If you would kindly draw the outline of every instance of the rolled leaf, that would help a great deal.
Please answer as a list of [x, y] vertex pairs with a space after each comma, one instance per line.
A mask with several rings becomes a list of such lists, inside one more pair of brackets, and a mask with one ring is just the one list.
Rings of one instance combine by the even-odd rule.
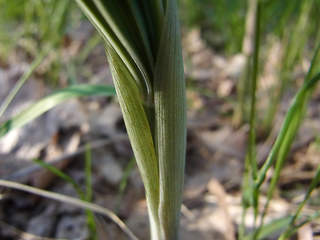
[[82, 9], [104, 38], [109, 63], [130, 141], [135, 155], [145, 188], [149, 208], [152, 240], [174, 240], [180, 238], [180, 212], [184, 173], [186, 141], [186, 111], [185, 84], [182, 61], [180, 31], [176, 0], [154, 0], [150, 1], [132, 0], [117, 1], [109, 0], [76, 0]]
[[130, 141], [142, 178], [145, 187], [150, 216], [149, 218], [151, 225], [154, 230], [152, 231], [153, 237], [152, 239], [158, 239], [159, 227], [158, 215], [159, 193], [159, 180], [158, 163], [153, 141], [147, 117], [145, 113], [141, 99], [139, 96], [139, 91], [132, 76], [127, 68], [115, 51], [110, 45], [107, 45], [107, 54], [116, 90], [126, 126]]
[[180, 227], [180, 213], [184, 175], [185, 160], [186, 140], [186, 109], [185, 84], [182, 59], [181, 50], [180, 29], [176, 1], [174, 0], [167, 0], [166, 5], [165, 14], [158, 55], [155, 68], [154, 87], [156, 130], [156, 146], [159, 164], [160, 184], [160, 198], [159, 213], [162, 235], [163, 239], [179, 239], [180, 235], [179, 231]]

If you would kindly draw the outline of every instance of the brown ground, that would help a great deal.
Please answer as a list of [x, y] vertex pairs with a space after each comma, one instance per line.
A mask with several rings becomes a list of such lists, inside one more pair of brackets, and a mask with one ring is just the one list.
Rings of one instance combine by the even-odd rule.
[[[32, 159], [39, 158], [48, 162], [54, 162], [78, 183], [84, 187], [85, 179], [83, 145], [90, 142], [92, 146], [93, 194], [93, 202], [113, 210], [141, 240], [149, 239], [148, 219], [143, 186], [136, 166], [131, 172], [123, 199], [119, 200], [119, 185], [132, 154], [125, 130], [117, 99], [90, 98], [81, 100], [72, 100], [50, 111], [21, 129], [15, 130], [0, 140], [0, 178], [4, 178], [75, 197], [78, 197], [76, 191], [66, 182], [34, 166]], [[194, 30], [184, 36], [185, 71], [187, 76], [188, 118], [188, 138], [185, 187], [183, 199], [182, 218], [182, 240], [236, 239], [235, 232], [240, 221], [241, 207], [241, 197], [240, 193], [248, 130], [248, 126], [244, 125], [236, 129], [232, 127], [232, 116], [235, 99], [235, 85], [241, 73], [243, 58], [239, 55], [227, 58], [214, 52], [202, 41], [198, 30]], [[0, 239], [48, 239], [44, 237], [59, 239], [87, 239], [88, 233], [86, 226], [85, 212], [78, 208], [25, 193], [3, 189], [0, 195]], [[320, 130], [318, 118], [320, 113], [319, 98], [314, 98], [311, 102], [306, 118], [294, 144], [286, 166], [282, 173], [277, 192], [271, 204], [267, 219], [269, 221], [289, 214], [301, 200], [319, 162], [319, 145], [314, 142]], [[43, 82], [41, 72], [29, 79], [11, 106], [5, 117], [12, 116], [28, 105], [47, 94], [51, 90]], [[8, 60], [7, 67], [0, 67], [0, 102], [4, 99], [9, 90], [28, 66], [28, 61], [23, 61], [18, 50], [16, 56]], [[98, 45], [90, 55], [84, 66], [92, 75], [89, 82], [111, 84], [112, 80], [106, 63], [102, 46]], [[277, 117], [274, 133], [268, 141], [261, 139], [258, 143], [258, 159], [260, 163], [264, 161], [290, 101], [296, 89], [292, 89], [290, 93], [286, 94]], [[109, 219], [97, 216], [98, 233], [101, 239], [128, 239]], [[304, 226], [298, 233], [296, 239], [312, 240], [312, 233], [317, 234], [320, 229], [319, 223], [313, 222]], [[311, 202], [302, 213], [309, 214], [319, 209], [319, 194], [316, 190]], [[65, 55], [76, 54], [78, 50], [70, 51], [85, 43], [72, 40], [77, 38], [71, 35], [69, 45], [64, 48]], [[272, 85], [272, 65], [263, 76], [266, 82]], [[249, 212], [246, 227], [250, 229], [253, 214]], [[85, 82], [84, 78], [79, 78], [79, 82]], [[267, 239], [275, 239], [276, 234]], [[262, 97], [259, 103], [263, 106]]]

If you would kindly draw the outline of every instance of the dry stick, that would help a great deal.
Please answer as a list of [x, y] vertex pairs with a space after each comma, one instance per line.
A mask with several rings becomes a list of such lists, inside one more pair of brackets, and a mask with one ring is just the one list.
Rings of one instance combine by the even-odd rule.
[[[22, 178], [27, 176], [32, 173], [42, 169], [42, 166], [35, 164], [35, 165], [25, 168], [22, 169], [8, 176], [4, 177], [4, 179], [17, 181]], [[125, 134], [120, 134], [110, 139], [102, 140], [98, 140], [91, 143], [90, 142], [91, 149], [94, 149], [102, 147], [118, 142], [126, 140], [128, 140], [128, 136]], [[81, 147], [76, 151], [71, 153], [67, 153], [54, 159], [47, 163], [51, 164], [55, 164], [67, 159], [74, 157], [77, 155], [84, 153], [86, 151], [85, 147]]]
[[[196, 223], [197, 217], [190, 211], [186, 205], [182, 204], [181, 207], [181, 212], [182, 214], [187, 220], [188, 221], [192, 224]], [[206, 240], [211, 240], [212, 238], [212, 237], [208, 232], [204, 231], [200, 231], [200, 233], [203, 237]]]
[[208, 190], [211, 194], [216, 196], [218, 201], [218, 204], [222, 210], [226, 221], [226, 226], [225, 239], [228, 240], [235, 240], [235, 230], [232, 219], [229, 213], [228, 206], [227, 202], [226, 201], [227, 195], [224, 188], [217, 180], [213, 179], [212, 178], [208, 184]]
[[88, 209], [94, 212], [99, 213], [103, 215], [108, 217], [110, 219], [122, 229], [128, 236], [131, 240], [138, 240], [138, 239], [125, 224], [123, 221], [110, 210], [108, 209], [92, 203], [90, 203], [64, 195], [43, 190], [22, 184], [10, 181], [2, 180], [0, 180], [0, 186], [2, 186], [8, 188], [16, 189], [22, 191], [23, 191], [37, 195], [54, 200], [64, 203], [70, 204], [84, 209]]

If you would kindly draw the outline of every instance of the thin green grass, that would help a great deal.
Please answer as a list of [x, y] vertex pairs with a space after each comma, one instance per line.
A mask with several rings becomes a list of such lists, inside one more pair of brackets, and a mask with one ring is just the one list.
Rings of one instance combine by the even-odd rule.
[[[297, 1], [284, 0], [280, 1], [260, 1], [263, 6], [263, 10], [261, 14], [261, 27], [262, 45], [261, 52], [269, 51], [264, 39], [275, 38], [279, 40], [281, 44], [281, 59], [278, 64], [277, 69], [275, 69], [278, 80], [267, 92], [268, 96], [263, 96], [263, 99], [267, 98], [270, 99], [267, 107], [260, 112], [258, 110], [258, 115], [262, 117], [257, 120], [262, 121], [260, 129], [263, 136], [267, 136], [270, 132], [272, 128], [279, 104], [287, 87], [295, 83], [292, 79], [295, 67], [300, 66], [306, 57], [311, 56], [314, 46], [318, 44], [317, 36], [319, 36], [319, 28], [315, 27], [320, 20], [318, 12], [319, 8], [317, 1], [313, 0], [307, 1]], [[245, 35], [243, 37], [243, 47], [242, 52], [247, 59], [243, 74], [239, 78], [237, 86], [237, 102], [235, 106], [233, 125], [238, 127], [250, 120], [250, 109], [246, 106], [250, 106], [249, 93], [249, 81], [251, 72], [251, 56], [250, 49], [254, 46], [247, 41], [253, 31], [250, 27], [254, 25], [255, 20], [251, 18], [251, 11], [255, 1], [247, 0], [247, 15]], [[260, 58], [262, 69], [267, 63]], [[233, 36], [232, 40], [236, 41]], [[240, 38], [237, 42], [241, 42]]]
[[52, 173], [56, 176], [60, 178], [71, 185], [76, 191], [79, 196], [82, 200], [85, 200], [85, 195], [79, 184], [75, 182], [72, 178], [57, 168], [52, 165], [45, 162], [39, 159], [35, 159], [32, 161], [39, 165], [45, 169], [46, 169]]
[[81, 64], [87, 59], [89, 55], [92, 51], [98, 44], [102, 42], [101, 36], [97, 33], [95, 33], [88, 41], [85, 45], [77, 55], [75, 61], [80, 64]]
[[254, 210], [254, 221], [253, 225], [255, 225], [257, 220], [258, 212], [258, 205], [257, 198], [254, 197], [255, 193], [251, 192], [252, 193], [247, 192], [253, 182], [257, 179], [258, 169], [256, 158], [256, 98], [256, 94], [258, 75], [259, 58], [260, 40], [260, 36], [261, 2], [257, 0], [253, 0], [251, 3], [252, 12], [256, 15], [252, 18], [255, 19], [254, 33], [253, 38], [254, 38], [253, 43], [254, 44], [252, 57], [248, 55], [247, 64], [252, 67], [248, 67], [251, 76], [250, 80], [250, 119], [249, 140], [247, 148], [247, 152], [245, 162], [245, 169], [243, 181], [243, 190], [246, 194], [243, 194], [242, 203], [243, 208], [242, 213], [242, 222], [239, 227], [239, 239], [243, 239], [245, 234], [245, 227], [244, 223], [246, 215], [247, 210], [250, 205], [250, 201], [252, 203]]
[[[273, 146], [267, 159], [258, 172], [256, 176], [253, 175], [253, 166], [250, 165], [246, 173], [251, 172], [251, 178], [253, 182], [251, 190], [245, 190], [253, 197], [252, 206], [255, 212], [255, 217], [258, 212], [259, 197], [261, 193], [260, 188], [266, 178], [267, 171], [274, 165], [274, 171], [267, 194], [267, 200], [263, 208], [259, 225], [252, 236], [252, 239], [260, 239], [264, 228], [264, 217], [266, 216], [268, 207], [275, 190], [280, 174], [286, 160], [293, 141], [302, 121], [307, 103], [313, 90], [320, 79], [320, 71], [314, 75], [311, 75], [320, 70], [320, 69], [315, 69], [316, 63], [315, 59], [318, 59], [319, 47], [318, 47], [315, 53], [305, 81], [303, 85], [297, 93], [290, 107], [287, 112], [278, 136]], [[292, 226], [294, 222], [298, 217], [304, 204], [309, 198], [312, 191], [318, 182], [319, 180], [318, 171], [306, 195], [305, 201], [299, 206], [297, 211], [290, 224], [291, 225], [290, 229], [285, 232], [283, 236], [288, 236], [289, 232], [292, 232]], [[243, 204], [246, 209], [250, 205], [250, 202], [245, 205]], [[244, 229], [241, 229], [240, 233], [244, 233]], [[244, 198], [245, 200], [248, 196], [246, 194]], [[243, 215], [243, 220], [245, 219]]]
[[320, 181], [320, 165], [319, 165], [316, 171], [316, 173], [313, 179], [312, 180], [310, 185], [305, 195], [304, 199], [299, 205], [295, 213], [291, 219], [289, 224], [288, 225], [287, 229], [283, 232], [279, 238], [279, 240], [284, 240], [288, 238], [294, 232], [299, 228], [299, 224], [298, 226], [295, 226], [297, 220], [300, 215], [303, 208], [306, 204], [310, 198], [312, 191], [316, 189]]
[[30, 0], [26, 1], [20, 0], [15, 1], [0, 1], [0, 26], [2, 30], [0, 33], [0, 58], [5, 62], [13, 55], [21, 55], [27, 58], [32, 57], [36, 58], [39, 54], [39, 49], [45, 49], [48, 45], [52, 46], [53, 51], [50, 51], [50, 56], [49, 65], [46, 70], [44, 79], [49, 83], [54, 84], [59, 82], [60, 74], [65, 65], [62, 58], [61, 52], [64, 43], [63, 39], [67, 31], [68, 26], [72, 25], [75, 20], [70, 21], [76, 9], [72, 0], [57, 1], [53, 0]]
[[47, 111], [60, 104], [72, 98], [78, 97], [89, 96], [115, 96], [115, 91], [113, 87], [102, 85], [89, 85], [83, 84], [85, 85], [74, 85], [64, 89], [57, 91], [33, 104], [29, 107], [10, 119], [1, 124], [0, 125], [0, 137], [3, 136], [13, 129], [21, 127]]
[[132, 171], [136, 165], [136, 163], [135, 158], [131, 158], [126, 167], [124, 172], [123, 176], [119, 185], [118, 193], [116, 202], [115, 212], [118, 213], [119, 213], [120, 207], [122, 203], [124, 195], [127, 185], [130, 175]]
[[246, 240], [250, 240], [254, 239], [256, 240], [260, 240], [264, 239], [273, 234], [280, 231], [283, 231], [290, 222], [291, 218], [291, 216], [287, 216], [282, 218], [274, 220], [269, 223], [264, 225], [262, 229], [260, 231], [259, 236], [255, 236], [255, 231], [252, 232], [248, 234], [243, 238], [242, 239]]
[[300, 12], [295, 21], [288, 27], [285, 29], [288, 29], [283, 37], [282, 44], [285, 48], [279, 74], [279, 80], [275, 87], [272, 88], [270, 92], [271, 99], [270, 104], [267, 111], [266, 116], [263, 122], [263, 127], [266, 132], [269, 132], [274, 122], [275, 116], [284, 93], [288, 86], [291, 80], [292, 76], [292, 71], [299, 60], [303, 59], [303, 52], [306, 48], [307, 42], [310, 35], [310, 27], [311, 11], [315, 1], [311, 0], [309, 1], [304, 1], [300, 3]]
[[[264, 25], [259, 29], [259, 26], [267, 11], [268, 5], [273, 4], [257, 0], [255, 3], [257, 6], [255, 21], [256, 28], [254, 32], [254, 48], [252, 57], [249, 56], [247, 63], [247, 70], [245, 76], [250, 77], [250, 109], [249, 121], [250, 127], [247, 154], [246, 157], [242, 191], [242, 205], [243, 211], [242, 218], [242, 222], [238, 229], [239, 239], [262, 239], [272, 231], [284, 229], [284, 224], [290, 225], [281, 237], [283, 238], [287, 237], [295, 231], [297, 226], [293, 223], [300, 217], [301, 210], [303, 206], [308, 200], [312, 191], [314, 186], [310, 187], [306, 194], [304, 202], [299, 206], [294, 216], [279, 221], [281, 228], [275, 226], [276, 222], [265, 225], [264, 220], [267, 213], [268, 207], [275, 191], [280, 174], [284, 166], [293, 141], [304, 117], [307, 104], [314, 89], [320, 78], [319, 57], [319, 45], [315, 52], [308, 73], [305, 78], [305, 82], [293, 99], [293, 102], [288, 110], [277, 138], [272, 148], [268, 157], [262, 166], [258, 169], [256, 158], [255, 146], [256, 142], [255, 136], [256, 126], [256, 100], [255, 95], [257, 90], [256, 85], [258, 75], [259, 51], [259, 37], [262, 33], [261, 31], [266, 29]], [[290, 41], [292, 46], [286, 49], [284, 64], [285, 68], [281, 70], [282, 73], [291, 71], [297, 62], [301, 57], [303, 48], [306, 44], [309, 33], [309, 26], [306, 22], [311, 12], [313, 1], [309, 1], [300, 4], [301, 12], [293, 23], [297, 25], [297, 31], [295, 27], [289, 29], [295, 29], [295, 38]], [[262, 213], [259, 213], [259, 199], [261, 194], [261, 186], [265, 181], [268, 170], [274, 167], [274, 171], [267, 194], [267, 200], [263, 208]], [[255, 230], [247, 236], [245, 230], [245, 223], [247, 209], [252, 207], [254, 211], [254, 224]], [[271, 101], [272, 114], [274, 116], [281, 97], [287, 85], [287, 81], [284, 79], [280, 87], [280, 93], [275, 101]], [[292, 14], [297, 12], [296, 4], [291, 3], [290, 8], [284, 18], [287, 20], [291, 18]], [[245, 107], [239, 106], [247, 101], [244, 97], [244, 93], [239, 92], [242, 103], [237, 107], [243, 111]], [[245, 117], [239, 113], [238, 109], [235, 116], [238, 124], [242, 121], [239, 116]], [[311, 184], [313, 185], [319, 181], [317, 173]], [[288, 75], [281, 74], [281, 79], [285, 78], [288, 79]], [[270, 120], [270, 110], [266, 116]], [[294, 45], [295, 39], [297, 39], [297, 46]], [[274, 121], [268, 121], [269, 126], [273, 122]], [[243, 86], [240, 90], [244, 91], [245, 87]], [[254, 0], [249, 3], [254, 4]], [[263, 12], [260, 10], [263, 6]]]
[[[89, 153], [90, 151], [89, 145], [86, 145], [85, 169], [86, 175], [86, 191], [83, 191], [79, 184], [72, 179], [71, 177], [52, 165], [38, 159], [34, 159], [33, 161], [49, 171], [56, 176], [68, 183], [75, 189], [81, 200], [88, 202], [92, 202], [92, 196], [91, 175], [91, 157]], [[96, 227], [93, 212], [87, 209], [86, 210], [86, 218], [88, 227], [90, 234], [90, 239], [95, 240], [97, 240], [96, 231]]]
[[25, 83], [33, 73], [36, 69], [39, 66], [50, 50], [51, 48], [51, 46], [48, 47], [41, 51], [37, 58], [33, 61], [29, 68], [20, 78], [11, 90], [9, 94], [8, 94], [6, 98], [2, 103], [0, 107], [0, 120], [3, 116], [3, 115], [7, 109], [14, 98], [20, 90]]
[[[85, 149], [86, 147], [85, 158], [85, 173], [86, 179], [85, 177], [86, 182], [85, 187], [85, 193], [84, 200], [88, 202], [92, 202], [92, 163], [91, 152], [91, 148], [90, 144], [86, 144]], [[91, 210], [86, 210], [86, 217], [87, 223], [90, 233], [90, 239], [94, 240], [98, 240], [97, 235], [97, 229], [94, 216]]]
[[283, 237], [287, 237], [291, 236], [298, 231], [298, 229], [302, 227], [304, 225], [311, 222], [311, 221], [315, 219], [319, 219], [320, 217], [320, 211], [316, 211], [315, 213], [310, 216], [309, 216], [304, 220], [302, 221], [298, 224], [294, 226], [292, 226], [292, 228], [287, 231], [289, 232], [285, 232], [285, 235], [281, 236], [280, 236], [279, 240], [284, 240], [285, 238]]

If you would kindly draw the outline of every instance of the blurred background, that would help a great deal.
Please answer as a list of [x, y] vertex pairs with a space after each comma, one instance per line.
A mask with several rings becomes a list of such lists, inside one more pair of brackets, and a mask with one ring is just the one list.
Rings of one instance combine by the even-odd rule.
[[[263, 0], [259, 15], [255, 14], [254, 1], [238, 0], [179, 0], [183, 53], [187, 90], [188, 112], [188, 137], [185, 187], [182, 216], [182, 239], [235, 239], [236, 230], [241, 221], [241, 186], [248, 139], [250, 115], [250, 97], [252, 68], [249, 64], [253, 56], [255, 25], [259, 22], [259, 55], [257, 60], [256, 121], [256, 143], [257, 161], [260, 166], [266, 159], [277, 135], [285, 114], [294, 96], [304, 82], [314, 55], [320, 42], [320, 0]], [[88, 176], [88, 161], [92, 172], [92, 201], [114, 211], [140, 239], [149, 239], [148, 219], [143, 186], [138, 170], [132, 158], [132, 153], [116, 97], [101, 97], [93, 96], [71, 100], [50, 110], [22, 128], [14, 129], [0, 139], [0, 178], [28, 184], [40, 188], [79, 198], [79, 192], [67, 181], [34, 163], [33, 158], [52, 164], [70, 177], [79, 187], [84, 189]], [[30, 73], [7, 109], [1, 113], [0, 124], [14, 116], [33, 103], [56, 90], [82, 83], [113, 85], [101, 38], [74, 2], [69, 0], [0, 0], [0, 104], [4, 103], [10, 91], [26, 72]], [[0, 239], [94, 239], [85, 211], [46, 199], [19, 192], [3, 190], [0, 194]], [[288, 215], [302, 200], [319, 164], [320, 142], [319, 134], [320, 130], [320, 87], [315, 87], [303, 122], [289, 153], [266, 219], [270, 221]], [[100, 239], [128, 239], [109, 219], [95, 216], [95, 230]], [[320, 235], [320, 223], [314, 220], [300, 229], [293, 239], [312, 239], [307, 237]], [[302, 213], [308, 216], [319, 210], [320, 196], [316, 189]], [[252, 212], [245, 221], [247, 230], [252, 229]], [[264, 239], [276, 239], [279, 233], [275, 232]], [[319, 70], [320, 62], [316, 58], [315, 69]], [[269, 188], [267, 182], [263, 189]]]

